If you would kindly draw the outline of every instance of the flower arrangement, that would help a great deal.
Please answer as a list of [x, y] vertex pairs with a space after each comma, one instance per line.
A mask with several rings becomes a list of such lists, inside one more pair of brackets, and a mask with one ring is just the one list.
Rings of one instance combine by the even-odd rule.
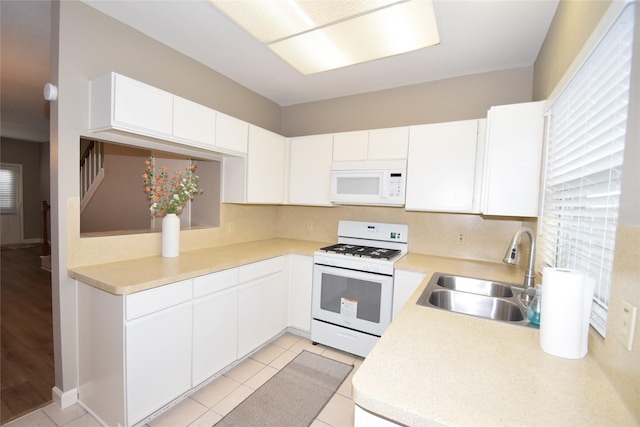
[[203, 193], [198, 188], [198, 177], [195, 173], [196, 165], [194, 161], [190, 162], [185, 171], [176, 171], [171, 177], [166, 166], [162, 167], [158, 175], [154, 173], [155, 166], [154, 157], [152, 156], [145, 161], [146, 165], [146, 172], [142, 175], [145, 191], [152, 202], [150, 209], [153, 212], [164, 214], [177, 214], [181, 212], [185, 205], [190, 200], [197, 194]]

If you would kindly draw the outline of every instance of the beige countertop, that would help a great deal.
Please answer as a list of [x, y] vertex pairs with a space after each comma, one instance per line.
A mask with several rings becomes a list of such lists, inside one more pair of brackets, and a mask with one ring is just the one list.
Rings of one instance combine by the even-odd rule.
[[425, 279], [367, 357], [353, 378], [353, 394], [356, 404], [374, 414], [410, 426], [448, 425], [453, 426], [523, 426], [628, 426], [637, 424], [594, 358], [589, 355], [579, 360], [564, 359], [542, 352], [539, 343], [539, 330], [419, 306], [415, 303], [433, 273], [442, 272], [520, 283], [523, 271], [499, 263], [483, 262], [410, 254], [398, 262], [397, 268], [427, 273]]
[[286, 239], [270, 239], [259, 241], [209, 248], [181, 253], [179, 257], [165, 258], [159, 256], [135, 259], [119, 262], [68, 268], [68, 275], [74, 279], [86, 284], [116, 295], [124, 295], [207, 274], [283, 255], [294, 253], [311, 256], [313, 252], [331, 243]]

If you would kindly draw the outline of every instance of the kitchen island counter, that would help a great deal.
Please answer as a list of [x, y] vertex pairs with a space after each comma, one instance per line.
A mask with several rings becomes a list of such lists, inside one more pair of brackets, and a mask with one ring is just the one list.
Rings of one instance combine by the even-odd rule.
[[353, 398], [358, 406], [375, 415], [404, 425], [419, 426], [447, 425], [454, 426], [540, 425], [623, 426], [638, 425], [595, 359], [589, 355], [576, 361], [546, 354], [539, 346], [539, 329], [483, 319], [416, 305], [416, 301], [435, 271], [521, 283], [523, 271], [499, 263], [481, 262], [410, 254], [397, 263], [396, 268], [426, 273], [426, 277], [357, 371], [353, 380]]
[[69, 268], [68, 275], [81, 282], [115, 295], [124, 295], [228, 269], [287, 254], [296, 254], [312, 256], [314, 251], [331, 243], [275, 238], [271, 239], [183, 252], [178, 257], [166, 258], [159, 256], [134, 259], [125, 261]]

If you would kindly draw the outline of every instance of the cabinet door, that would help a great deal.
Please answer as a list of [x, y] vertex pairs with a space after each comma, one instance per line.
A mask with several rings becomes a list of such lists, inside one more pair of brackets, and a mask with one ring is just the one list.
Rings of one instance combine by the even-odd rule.
[[203, 145], [209, 148], [213, 148], [215, 140], [216, 111], [186, 99], [175, 96], [174, 99], [173, 124], [173, 135], [178, 139], [198, 145]]
[[490, 215], [533, 217], [538, 215], [544, 123], [543, 101], [539, 102], [518, 104], [493, 107], [489, 110], [487, 125], [487, 136], [485, 166], [485, 177], [483, 199], [483, 214]]
[[278, 273], [252, 280], [239, 286], [238, 321], [238, 359], [243, 357], [282, 331], [287, 327], [288, 307], [287, 277], [283, 269]]
[[237, 341], [238, 291], [237, 286], [196, 299], [193, 306], [193, 368], [192, 381], [194, 387], [237, 360]]
[[307, 256], [292, 254], [291, 259], [289, 283], [289, 317], [288, 326], [310, 333], [311, 323], [311, 308], [313, 269], [313, 257]]
[[285, 165], [286, 157], [286, 138], [282, 136], [255, 126], [250, 126], [249, 135], [249, 143], [247, 159], [247, 203], [284, 204], [285, 177], [286, 173]]
[[422, 282], [426, 275], [422, 273], [403, 270], [395, 270], [394, 275], [393, 311], [392, 319], [396, 317], [400, 311], [412, 295]]
[[349, 132], [337, 133], [333, 135], [333, 161], [351, 161], [366, 160], [368, 155], [368, 131], [357, 131], [355, 132]]
[[407, 158], [409, 140], [409, 127], [397, 128], [379, 129], [369, 131], [368, 160], [374, 160], [405, 159]]
[[331, 205], [330, 198], [332, 151], [333, 143], [333, 135], [316, 135], [310, 136], [290, 138], [290, 147], [289, 203], [297, 205]]
[[192, 303], [188, 302], [137, 319], [127, 323], [125, 330], [126, 338], [126, 386], [128, 425], [134, 424], [191, 388], [192, 326]]
[[234, 151], [242, 153], [246, 153], [247, 151], [249, 124], [248, 123], [222, 113], [217, 112], [216, 117], [216, 128], [215, 145], [220, 148]]
[[121, 75], [114, 74], [115, 81], [114, 83], [113, 120], [127, 127], [144, 131], [143, 133], [172, 135], [173, 95], [169, 93]]
[[463, 121], [425, 125], [411, 127], [407, 171], [406, 210], [414, 210], [456, 212], [473, 212], [474, 203], [478, 132], [478, 120]]

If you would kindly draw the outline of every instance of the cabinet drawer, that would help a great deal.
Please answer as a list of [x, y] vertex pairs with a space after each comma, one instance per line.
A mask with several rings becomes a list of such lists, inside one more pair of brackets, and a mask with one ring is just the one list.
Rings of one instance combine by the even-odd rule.
[[132, 294], [126, 296], [126, 319], [130, 320], [188, 301], [192, 298], [192, 279], [182, 281], [152, 289]]
[[193, 284], [193, 294], [194, 298], [220, 291], [238, 284], [238, 268], [234, 268], [202, 276], [196, 277]]
[[255, 279], [277, 273], [285, 269], [285, 257], [279, 257], [262, 261], [239, 267], [239, 282], [244, 283]]

